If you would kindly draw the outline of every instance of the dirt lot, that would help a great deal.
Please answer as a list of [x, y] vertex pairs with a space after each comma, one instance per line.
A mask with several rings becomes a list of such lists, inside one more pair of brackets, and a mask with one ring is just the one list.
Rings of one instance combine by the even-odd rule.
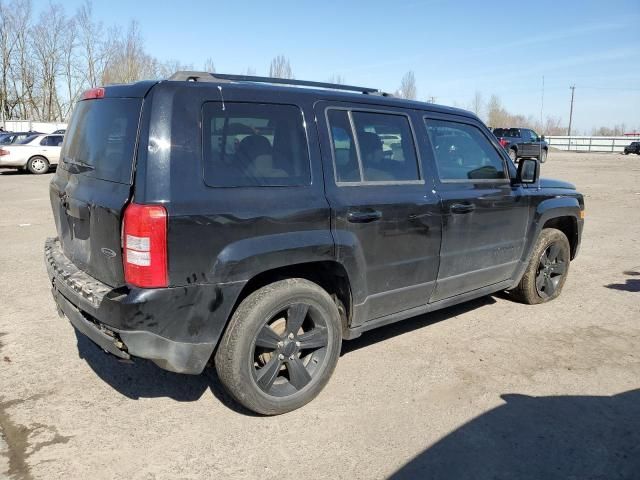
[[6, 171], [0, 175], [0, 395], [0, 474], [12, 479], [97, 478], [368, 478], [635, 478], [640, 475], [640, 157], [609, 154], [553, 153], [543, 168], [543, 175], [571, 180], [585, 193], [587, 215], [581, 253], [573, 264], [563, 295], [552, 303], [536, 307], [516, 304], [501, 296], [490, 297], [367, 333], [357, 340], [346, 343], [334, 377], [319, 398], [301, 410], [276, 418], [260, 418], [239, 410], [222, 391], [213, 372], [197, 377], [173, 375], [145, 362], [122, 364], [76, 334], [70, 324], [56, 315], [41, 254], [45, 237], [55, 234], [46, 190], [51, 175], [37, 177]]

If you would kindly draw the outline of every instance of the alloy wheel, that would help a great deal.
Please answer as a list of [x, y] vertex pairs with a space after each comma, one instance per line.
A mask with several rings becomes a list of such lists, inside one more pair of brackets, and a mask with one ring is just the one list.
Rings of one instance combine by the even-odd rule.
[[315, 308], [305, 303], [293, 303], [279, 311], [262, 326], [255, 337], [253, 352], [253, 378], [260, 389], [267, 395], [281, 397], [292, 395], [306, 387], [322, 369], [329, 343], [329, 336], [326, 322]]
[[536, 289], [541, 298], [548, 298], [554, 295], [557, 290], [560, 283], [567, 270], [567, 260], [564, 252], [559, 243], [553, 242], [546, 248], [541, 256], [538, 267], [536, 277]]

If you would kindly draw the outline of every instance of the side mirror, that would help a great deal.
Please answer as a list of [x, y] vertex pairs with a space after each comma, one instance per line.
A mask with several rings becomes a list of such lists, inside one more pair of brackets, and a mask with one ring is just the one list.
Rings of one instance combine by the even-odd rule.
[[545, 136], [543, 135], [540, 136], [540, 141], [545, 141]]
[[534, 184], [538, 182], [539, 176], [540, 164], [537, 159], [529, 158], [525, 158], [520, 160], [518, 167], [516, 182], [522, 184]]

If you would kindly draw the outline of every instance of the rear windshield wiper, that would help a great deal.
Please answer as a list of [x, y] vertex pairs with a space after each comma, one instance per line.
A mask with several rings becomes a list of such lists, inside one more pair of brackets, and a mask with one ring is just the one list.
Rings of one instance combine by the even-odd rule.
[[73, 165], [87, 170], [94, 170], [95, 168], [94, 166], [80, 160], [73, 159], [65, 156], [63, 159], [64, 163], [67, 164]]

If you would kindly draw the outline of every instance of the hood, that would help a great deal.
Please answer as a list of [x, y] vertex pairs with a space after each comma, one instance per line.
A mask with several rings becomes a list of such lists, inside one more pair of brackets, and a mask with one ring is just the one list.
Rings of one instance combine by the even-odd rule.
[[577, 188], [572, 184], [565, 181], [554, 179], [544, 178], [540, 178], [539, 183], [540, 188], [551, 188], [570, 189], [574, 190]]

